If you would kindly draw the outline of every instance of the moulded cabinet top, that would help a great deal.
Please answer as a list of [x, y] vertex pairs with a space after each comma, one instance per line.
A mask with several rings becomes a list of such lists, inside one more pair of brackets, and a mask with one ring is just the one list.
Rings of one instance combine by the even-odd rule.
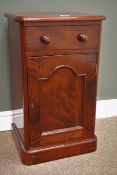
[[101, 15], [95, 15], [82, 13], [78, 13], [64, 12], [46, 13], [48, 12], [38, 13], [34, 12], [36, 13], [6, 13], [5, 16], [12, 18], [13, 18], [17, 21], [21, 22], [30, 21], [76, 21], [85, 20], [83, 21], [92, 20], [104, 20], [105, 18], [105, 16]]

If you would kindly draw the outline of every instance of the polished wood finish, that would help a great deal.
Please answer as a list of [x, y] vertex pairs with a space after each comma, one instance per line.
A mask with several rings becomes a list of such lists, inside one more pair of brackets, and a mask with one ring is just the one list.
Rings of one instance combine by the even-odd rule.
[[46, 22], [54, 21], [52, 22], [61, 21], [86, 21], [93, 20], [97, 21], [104, 20], [105, 18], [105, 16], [88, 14], [86, 13], [77, 13], [63, 12], [65, 13], [61, 12], [54, 12], [52, 13], [48, 12], [50, 13], [45, 12], [47, 13], [39, 12], [30, 12], [28, 13], [16, 13], [10, 14], [12, 13], [6, 13], [5, 16], [8, 16], [13, 18], [17, 21], [22, 22], [27, 22], [34, 21], [32, 22], [39, 21], [37, 22], [48, 21]]
[[44, 35], [40, 37], [41, 42], [45, 44], [49, 44], [50, 42], [50, 37], [49, 37], [45, 35]]
[[[97, 44], [99, 43], [100, 27], [99, 25], [90, 26], [81, 26], [80, 24], [77, 26], [54, 26], [35, 27], [26, 27], [26, 36], [27, 48], [27, 52], [33, 52], [44, 51], [63, 50], [67, 50], [72, 49], [70, 50], [77, 49], [75, 50], [81, 49], [85, 49], [96, 48], [100, 45]], [[85, 40], [87, 40], [87, 42], [81, 42]]]
[[12, 132], [20, 157], [23, 164], [28, 165], [36, 164], [53, 160], [61, 159], [62, 158], [69, 157], [73, 156], [87, 153], [95, 151], [97, 142], [96, 136], [93, 137], [95, 138], [91, 138], [86, 140], [81, 140], [73, 142], [70, 142], [54, 146], [50, 147], [46, 147], [40, 148], [36, 147], [35, 149], [30, 149], [26, 150], [24, 147], [24, 143], [23, 142], [20, 133], [19, 135], [19, 131], [14, 123], [12, 124], [13, 130]]
[[84, 34], [79, 34], [77, 38], [78, 38], [79, 41], [83, 42], [87, 42], [88, 40], [88, 36]]
[[[10, 49], [11, 57], [10, 55], [12, 75], [12, 81], [14, 81], [14, 90], [15, 88], [15, 82], [19, 82], [20, 87], [22, 84], [22, 90], [19, 91], [23, 96], [22, 100], [24, 115], [24, 123], [23, 134], [17, 127], [16, 123], [12, 123], [13, 130], [13, 134], [22, 162], [27, 165], [30, 165], [72, 156], [91, 152], [96, 150], [96, 137], [94, 133], [95, 125], [96, 96], [97, 90], [98, 67], [99, 63], [99, 56], [101, 29], [101, 21], [106, 18], [103, 16], [96, 16], [81, 14], [59, 14], [61, 13], [53, 14], [38, 14], [6, 14], [9, 22], [9, 33], [10, 43], [13, 43]], [[21, 76], [22, 74], [22, 79], [16, 79], [17, 71], [15, 66], [19, 66]], [[18, 48], [15, 52], [15, 46], [18, 42]], [[14, 31], [18, 34], [13, 38]], [[19, 89], [16, 86], [17, 94]], [[16, 39], [20, 37], [20, 41]], [[18, 100], [16, 97], [16, 105]]]

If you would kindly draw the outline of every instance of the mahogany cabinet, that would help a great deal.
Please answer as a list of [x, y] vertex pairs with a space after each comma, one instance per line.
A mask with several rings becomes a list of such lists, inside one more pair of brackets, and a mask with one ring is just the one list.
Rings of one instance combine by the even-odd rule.
[[15, 122], [12, 123], [14, 137], [21, 160], [24, 164], [29, 165], [58, 159], [91, 152], [96, 150], [96, 137], [94, 133], [95, 125], [96, 96], [97, 88], [100, 41], [102, 20], [106, 18], [103, 16], [98, 16], [76, 13], [63, 14], [59, 13], [44, 13], [8, 14], [7, 12], [9, 31], [10, 65], [11, 69], [11, 79], [12, 105], [13, 109], [23, 108], [24, 124], [24, 128], [18, 128]]

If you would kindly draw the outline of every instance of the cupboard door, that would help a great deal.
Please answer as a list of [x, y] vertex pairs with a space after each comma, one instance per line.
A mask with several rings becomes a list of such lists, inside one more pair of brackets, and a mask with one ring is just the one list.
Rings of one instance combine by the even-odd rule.
[[85, 139], [93, 137], [94, 133], [94, 123], [95, 109], [96, 87], [96, 66], [97, 68], [96, 59], [96, 54], [90, 54], [80, 54], [64, 55], [48, 56], [28, 58], [28, 90], [29, 104], [29, 108], [30, 144], [32, 147], [36, 145], [41, 147], [46, 145], [50, 146], [51, 145], [62, 144], [68, 142], [72, 142], [79, 139]]

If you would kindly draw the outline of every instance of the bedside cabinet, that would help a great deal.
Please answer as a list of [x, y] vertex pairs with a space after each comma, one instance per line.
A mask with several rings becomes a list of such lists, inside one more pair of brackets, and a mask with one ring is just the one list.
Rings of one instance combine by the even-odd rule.
[[8, 19], [9, 33], [10, 60], [11, 74], [12, 107], [15, 109], [23, 108], [24, 126], [23, 128], [18, 128], [14, 120], [12, 125], [13, 129], [13, 134], [21, 160], [25, 165], [30, 165], [58, 159], [82, 154], [92, 152], [96, 150], [96, 137], [94, 133], [95, 125], [96, 97], [98, 72], [101, 26], [102, 20], [106, 18], [103, 16], [98, 16], [76, 13], [67, 13], [63, 14], [59, 13], [32, 13], [20, 14], [14, 13], [16, 14], [6, 14]]

